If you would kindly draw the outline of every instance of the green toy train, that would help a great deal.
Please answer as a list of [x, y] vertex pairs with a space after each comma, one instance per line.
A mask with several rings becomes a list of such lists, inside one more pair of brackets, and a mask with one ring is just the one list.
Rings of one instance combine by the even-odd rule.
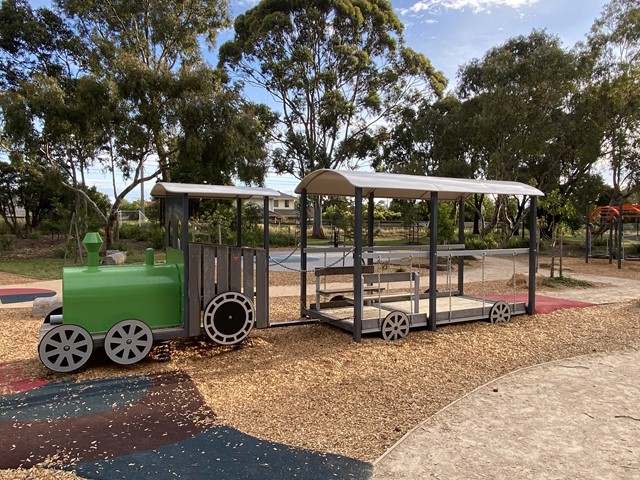
[[262, 249], [240, 247], [241, 235], [239, 227], [237, 246], [203, 245], [181, 240], [188, 238], [188, 198], [208, 198], [236, 200], [240, 217], [242, 199], [263, 198], [268, 206], [268, 197], [280, 195], [276, 190], [258, 188], [158, 183], [151, 194], [162, 199], [167, 247], [165, 264], [155, 264], [153, 249], [147, 249], [146, 265], [100, 266], [98, 253], [103, 242], [97, 233], [88, 233], [83, 242], [88, 254], [88, 267], [64, 268], [63, 276], [62, 308], [48, 315], [40, 331], [38, 351], [41, 362], [55, 372], [70, 372], [81, 368], [90, 358], [95, 348], [103, 347], [107, 357], [119, 365], [133, 364], [145, 358], [155, 343], [177, 338], [205, 334], [216, 344], [231, 345], [241, 342], [255, 326], [268, 327], [268, 237]]

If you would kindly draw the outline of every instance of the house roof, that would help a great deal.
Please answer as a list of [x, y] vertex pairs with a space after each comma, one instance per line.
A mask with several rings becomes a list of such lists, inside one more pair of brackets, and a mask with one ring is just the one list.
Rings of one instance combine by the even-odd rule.
[[363, 198], [373, 193], [374, 197], [384, 198], [429, 199], [431, 192], [438, 192], [439, 200], [456, 200], [474, 194], [494, 194], [544, 196], [543, 192], [531, 186], [518, 182], [468, 179], [370, 172], [366, 171], [346, 171], [323, 169], [313, 172], [303, 178], [294, 191], [299, 194], [306, 188], [308, 194], [355, 196], [355, 188], [362, 188]]
[[158, 182], [153, 187], [150, 194], [155, 197], [165, 197], [183, 194], [188, 194], [189, 198], [224, 199], [248, 199], [252, 197], [280, 197], [280, 192], [269, 188], [253, 187], [222, 186], [218, 185], [189, 184], [184, 183]]

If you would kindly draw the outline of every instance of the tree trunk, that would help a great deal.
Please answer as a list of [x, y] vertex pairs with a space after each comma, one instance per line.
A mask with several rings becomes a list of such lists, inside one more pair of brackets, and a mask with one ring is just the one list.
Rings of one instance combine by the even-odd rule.
[[[326, 238], [323, 227], [322, 220], [322, 195], [315, 195], [313, 199], [313, 224], [312, 237], [315, 238], [322, 239]], [[304, 224], [303, 228], [307, 228]]]
[[561, 228], [560, 233], [560, 243], [559, 264], [559, 277], [562, 278], [563, 276], [563, 232]]
[[487, 227], [483, 228], [482, 235], [486, 235], [490, 233], [495, 229], [498, 224], [504, 201], [504, 196], [498, 194], [495, 204], [494, 214], [491, 222]]
[[552, 238], [551, 241], [551, 258], [550, 277], [553, 278], [555, 277], [555, 257], [556, 235], [556, 226], [552, 224], [551, 231]]
[[482, 206], [484, 195], [474, 194], [474, 209], [473, 230], [473, 234], [480, 235], [480, 222], [481, 218]]

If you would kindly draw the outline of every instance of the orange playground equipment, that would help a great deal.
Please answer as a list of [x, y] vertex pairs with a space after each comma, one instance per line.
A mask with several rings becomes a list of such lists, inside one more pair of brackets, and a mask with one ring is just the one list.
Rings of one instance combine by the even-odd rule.
[[[621, 204], [617, 205], [598, 206], [589, 213], [587, 219], [585, 260], [588, 264], [589, 258], [602, 257], [609, 259], [609, 263], [613, 263], [614, 251], [618, 262], [618, 270], [622, 265], [622, 260], [640, 260], [636, 253], [640, 251], [638, 247], [640, 240], [640, 204]], [[594, 232], [598, 232], [595, 236], [600, 239], [600, 244], [606, 248], [603, 254], [595, 254], [593, 250], [593, 243]], [[631, 253], [625, 253], [624, 239], [626, 235], [627, 245], [631, 242]]]

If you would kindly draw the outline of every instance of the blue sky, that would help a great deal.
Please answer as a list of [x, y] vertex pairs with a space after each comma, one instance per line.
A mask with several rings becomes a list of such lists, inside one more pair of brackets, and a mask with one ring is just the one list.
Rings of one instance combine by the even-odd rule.
[[[579, 41], [584, 40], [594, 21], [600, 14], [607, 1], [600, 0], [392, 0], [393, 7], [405, 27], [405, 41], [408, 46], [426, 55], [437, 69], [444, 72], [449, 81], [449, 88], [455, 88], [458, 68], [474, 58], [480, 58], [491, 48], [501, 44], [511, 37], [528, 34], [534, 29], [543, 29], [559, 37], [566, 48], [571, 48]], [[270, 176], [266, 185], [291, 194], [297, 183], [293, 178]], [[230, 0], [233, 17], [258, 4], [257, 0]], [[94, 172], [90, 177], [100, 190], [112, 196], [111, 182], [108, 177], [103, 179], [101, 172]], [[218, 44], [232, 38], [233, 32], [229, 30], [219, 35]], [[47, 0], [33, 1], [32, 5], [50, 4]], [[214, 65], [216, 61], [214, 53], [210, 60]], [[266, 101], [266, 97], [252, 99]], [[137, 194], [131, 194], [129, 198], [134, 199]], [[146, 187], [147, 196], [150, 189]]]

